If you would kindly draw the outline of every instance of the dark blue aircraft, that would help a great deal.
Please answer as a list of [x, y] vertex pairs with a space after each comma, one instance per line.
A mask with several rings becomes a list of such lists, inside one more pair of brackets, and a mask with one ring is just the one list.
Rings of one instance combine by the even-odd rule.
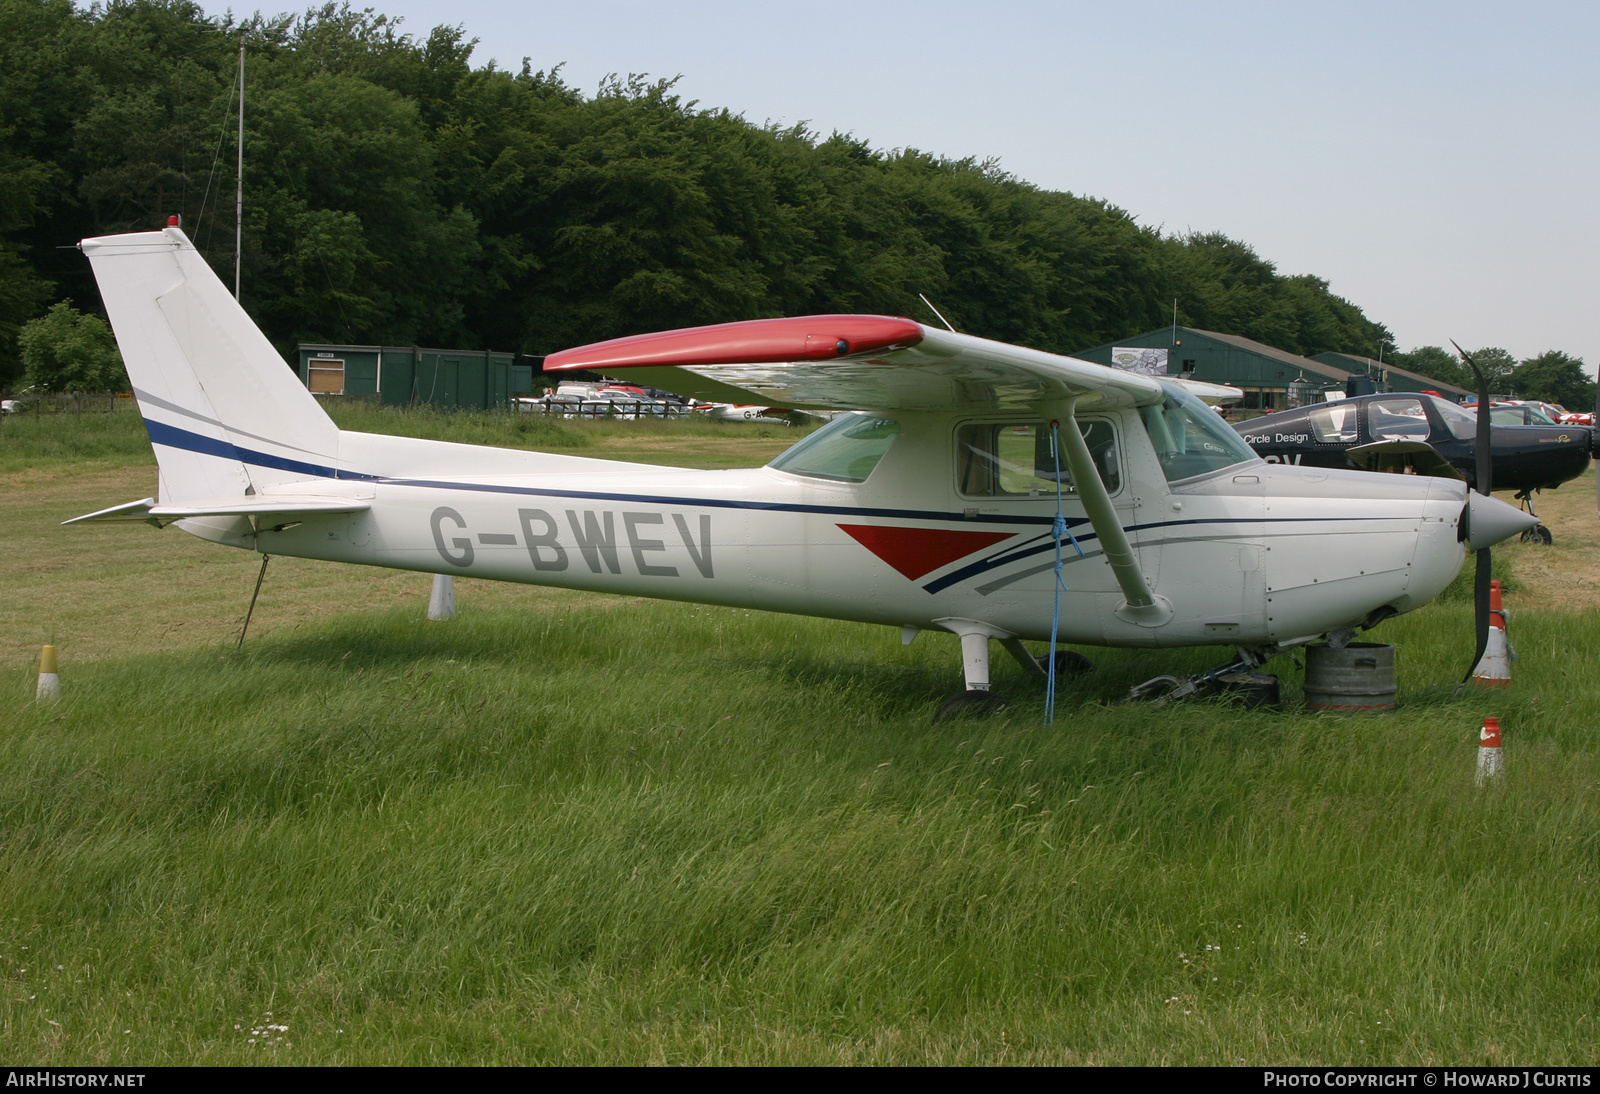
[[[1476, 483], [1476, 413], [1433, 395], [1409, 393], [1390, 393], [1354, 397], [1288, 410], [1233, 424], [1248, 444], [1267, 461], [1325, 467], [1355, 467], [1371, 471], [1444, 476]], [[1532, 513], [1531, 494], [1537, 490], [1553, 488], [1582, 474], [1596, 454], [1596, 431], [1593, 427], [1547, 424], [1499, 424], [1491, 410], [1491, 481], [1495, 489], [1513, 489]], [[1541, 526], [1531, 534], [1549, 543], [1549, 531]]]

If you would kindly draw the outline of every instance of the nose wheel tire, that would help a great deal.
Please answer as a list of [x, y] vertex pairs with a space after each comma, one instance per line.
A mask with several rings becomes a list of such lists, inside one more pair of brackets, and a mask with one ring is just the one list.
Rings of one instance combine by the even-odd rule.
[[1267, 706], [1277, 706], [1281, 701], [1280, 679], [1276, 676], [1252, 672], [1239, 672], [1218, 677], [1219, 689], [1223, 695], [1237, 699], [1246, 707], [1253, 708]]
[[969, 690], [951, 695], [940, 705], [933, 718], [933, 725], [951, 720], [989, 717], [1008, 708], [1009, 704], [1004, 698], [993, 692], [984, 690]]
[[1545, 525], [1539, 524], [1523, 533], [1521, 538], [1523, 542], [1536, 543], [1544, 545], [1551, 545], [1553, 541], [1552, 533]]

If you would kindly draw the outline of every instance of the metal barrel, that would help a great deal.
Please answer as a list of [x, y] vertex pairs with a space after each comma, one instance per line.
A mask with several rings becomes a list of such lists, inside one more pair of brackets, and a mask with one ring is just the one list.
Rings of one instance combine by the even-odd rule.
[[1394, 682], [1394, 646], [1385, 644], [1353, 642], [1340, 649], [1324, 642], [1307, 645], [1304, 690], [1306, 704], [1310, 709], [1344, 711], [1385, 711], [1393, 709], [1397, 687]]

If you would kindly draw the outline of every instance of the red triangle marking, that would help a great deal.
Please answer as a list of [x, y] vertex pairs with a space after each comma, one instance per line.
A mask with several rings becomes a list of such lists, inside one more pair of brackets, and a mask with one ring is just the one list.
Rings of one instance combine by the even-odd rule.
[[838, 524], [840, 528], [908, 579], [915, 580], [947, 564], [1014, 535], [1010, 533], [966, 531], [909, 527], [852, 525]]

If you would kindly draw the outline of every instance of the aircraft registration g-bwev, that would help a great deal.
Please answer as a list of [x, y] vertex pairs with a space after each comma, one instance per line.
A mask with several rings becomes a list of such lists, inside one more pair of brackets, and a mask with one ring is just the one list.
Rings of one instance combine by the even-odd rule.
[[[954, 705], [990, 703], [989, 642], [998, 640], [1029, 669], [1042, 668], [1023, 640], [1048, 640], [1123, 647], [1238, 646], [1247, 665], [1325, 634], [1424, 605], [1456, 577], [1466, 549], [1487, 546], [1529, 526], [1524, 513], [1453, 480], [1266, 464], [1185, 384], [932, 328], [899, 317], [840, 315], [750, 321], [620, 339], [552, 355], [546, 370], [599, 369], [703, 400], [816, 410], [851, 409], [759, 469], [704, 471], [339, 431], [177, 227], [83, 240], [159, 463], [159, 495], [75, 519], [138, 520], [257, 552], [835, 618], [959, 635], [966, 688]], [[1059, 596], [1055, 555], [1065, 538]]]

